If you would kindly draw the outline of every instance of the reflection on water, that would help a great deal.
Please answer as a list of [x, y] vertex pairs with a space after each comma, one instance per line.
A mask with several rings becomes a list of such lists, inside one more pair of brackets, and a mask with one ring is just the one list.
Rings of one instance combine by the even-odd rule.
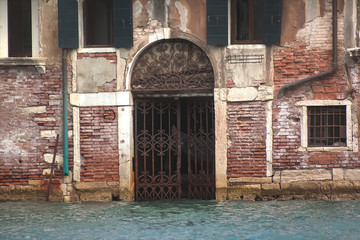
[[133, 203], [116, 202], [104, 203], [72, 203], [26, 202], [0, 202], [0, 239], [327, 239], [360, 239], [360, 201], [334, 202], [308, 201], [258, 202], [180, 200], [178, 201], [164, 201]]

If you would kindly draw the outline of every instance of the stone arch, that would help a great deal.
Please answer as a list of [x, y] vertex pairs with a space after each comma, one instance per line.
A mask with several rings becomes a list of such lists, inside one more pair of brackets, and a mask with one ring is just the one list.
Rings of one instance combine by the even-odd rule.
[[219, 66], [220, 62], [216, 59], [215, 55], [221, 54], [217, 48], [211, 48], [198, 38], [190, 34], [175, 29], [165, 28], [162, 31], [152, 34], [147, 37], [140, 40], [132, 47], [128, 53], [128, 57], [126, 57], [126, 64], [125, 77], [123, 85], [125, 90], [131, 91], [131, 79], [134, 67], [139, 57], [150, 47], [158, 42], [170, 40], [175, 39], [180, 39], [185, 40], [195, 45], [201, 49], [209, 59], [214, 73], [214, 82], [215, 88], [221, 86], [221, 76], [220, 72], [221, 66]]
[[184, 91], [207, 90], [212, 91], [214, 87], [214, 71], [210, 60], [205, 52], [197, 45], [185, 39], [173, 38], [175, 39], [163, 39], [149, 45], [140, 53], [136, 60], [132, 69], [130, 88], [134, 92]]

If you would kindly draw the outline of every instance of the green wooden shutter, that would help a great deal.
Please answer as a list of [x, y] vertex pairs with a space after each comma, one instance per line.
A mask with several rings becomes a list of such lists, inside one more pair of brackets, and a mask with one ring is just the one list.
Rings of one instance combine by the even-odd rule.
[[59, 48], [79, 48], [78, 17], [78, 0], [58, 0], [58, 40]]
[[263, 43], [266, 44], [280, 44], [281, 32], [281, 27], [282, 5], [282, 0], [267, 0], [265, 1], [264, 12], [264, 18], [263, 39]]
[[114, 38], [114, 45], [116, 48], [120, 48], [124, 47], [127, 48], [133, 46], [133, 42], [132, 11], [132, 0], [113, 0], [113, 4]]
[[228, 45], [228, 0], [207, 0], [207, 45]]

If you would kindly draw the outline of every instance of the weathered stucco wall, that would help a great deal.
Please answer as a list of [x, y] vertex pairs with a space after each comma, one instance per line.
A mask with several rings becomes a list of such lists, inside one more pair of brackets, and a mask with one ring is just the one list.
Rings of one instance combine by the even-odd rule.
[[39, 7], [40, 11], [39, 16], [39, 26], [40, 52], [39, 56], [46, 58], [47, 64], [54, 65], [52, 64], [61, 65], [61, 50], [58, 46], [58, 29], [57, 6], [57, 0], [47, 1], [39, 1]]

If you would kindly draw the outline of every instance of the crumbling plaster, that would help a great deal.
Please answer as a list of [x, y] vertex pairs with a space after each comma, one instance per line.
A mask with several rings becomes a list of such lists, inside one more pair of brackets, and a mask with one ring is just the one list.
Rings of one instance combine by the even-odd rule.
[[200, 0], [168, 1], [170, 0], [162, 1], [140, 0], [133, 1], [133, 20], [134, 28], [147, 28], [154, 20], [160, 23], [161, 27], [167, 28], [167, 27], [180, 30], [187, 33], [190, 33], [205, 42], [206, 42], [206, 4], [204, 0]]
[[46, 64], [57, 65], [61, 64], [61, 50], [58, 46], [58, 26], [57, 1], [39, 1], [39, 8], [40, 12], [39, 17], [39, 22], [40, 50], [39, 57], [46, 57]]
[[116, 65], [112, 63], [105, 58], [98, 57], [100, 58], [86, 58], [78, 59], [77, 64], [77, 89], [79, 93], [88, 93], [97, 92], [99, 87], [103, 85], [107, 82], [110, 82], [116, 79]]

